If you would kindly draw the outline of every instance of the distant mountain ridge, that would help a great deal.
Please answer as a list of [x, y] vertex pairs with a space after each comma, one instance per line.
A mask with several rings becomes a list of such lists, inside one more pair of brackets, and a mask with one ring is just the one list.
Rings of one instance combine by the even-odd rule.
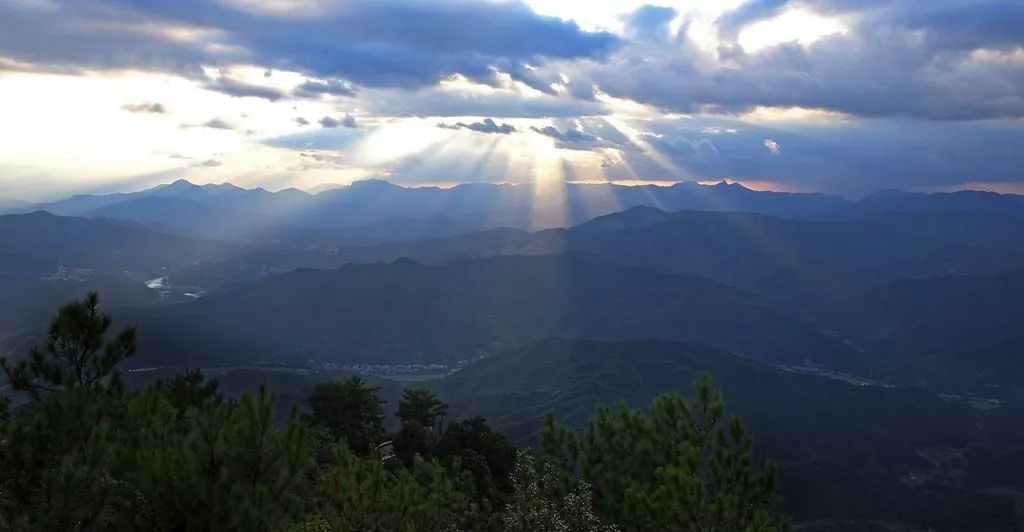
[[[595, 217], [644, 205], [667, 211], [691, 210], [754, 213], [786, 218], [810, 220], [846, 219], [888, 212], [919, 212], [956, 210], [1024, 217], [1024, 196], [972, 191], [932, 194], [882, 191], [855, 202], [828, 194], [757, 191], [732, 182], [706, 185], [683, 181], [672, 186], [563, 183], [559, 186], [546, 185], [541, 194], [531, 185], [468, 183], [449, 188], [427, 187], [404, 187], [380, 180], [367, 180], [313, 194], [294, 189], [271, 192], [261, 188], [247, 189], [230, 184], [196, 185], [183, 179], [138, 192], [101, 195], [81, 195], [19, 209], [46, 210], [55, 214], [92, 217], [106, 216], [134, 221], [186, 236], [210, 238], [238, 238], [279, 226], [312, 229], [337, 229], [380, 223], [395, 217], [424, 220], [419, 236], [430, 236], [431, 220], [443, 215], [449, 222], [434, 234], [443, 234], [456, 224], [462, 232], [499, 227], [534, 230], [575, 225]], [[403, 239], [401, 230], [385, 235], [382, 241]]]
[[[707, 279], [662, 274], [599, 262], [578, 254], [540, 256], [506, 256], [430, 266], [404, 260], [383, 264], [348, 265], [337, 270], [296, 270], [182, 305], [169, 306], [136, 316], [140, 327], [147, 331], [142, 340], [148, 360], [132, 361], [143, 365], [183, 359], [228, 362], [250, 359], [283, 360], [304, 364], [309, 360], [349, 364], [368, 362], [402, 364], [466, 359], [551, 334], [609, 339], [660, 338], [706, 343], [757, 359], [788, 364], [857, 368], [862, 362], [860, 355], [839, 341], [778, 314], [749, 295]], [[193, 331], [186, 338], [177, 333], [182, 330]]]
[[625, 211], [603, 216], [567, 229], [550, 229], [532, 233], [509, 229], [474, 232], [449, 237], [390, 243], [371, 247], [346, 249], [331, 259], [339, 263], [387, 261], [402, 257], [429, 263], [502, 255], [539, 255], [571, 252], [584, 253], [618, 264], [667, 273], [704, 277], [760, 295], [782, 306], [811, 310], [809, 305], [846, 297], [863, 290], [895, 279], [992, 272], [1024, 267], [1024, 218], [956, 211], [891, 213], [831, 221], [792, 220], [749, 213], [683, 211], [670, 213], [650, 207], [635, 207]]

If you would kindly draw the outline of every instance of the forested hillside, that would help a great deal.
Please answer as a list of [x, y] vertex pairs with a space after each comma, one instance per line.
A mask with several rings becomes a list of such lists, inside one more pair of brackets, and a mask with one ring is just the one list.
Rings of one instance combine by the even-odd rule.
[[[301, 416], [294, 406], [284, 422], [274, 422], [276, 396], [263, 385], [232, 400], [219, 394], [218, 384], [193, 371], [155, 382], [138, 391], [125, 390], [117, 365], [136, 354], [136, 330], [130, 326], [113, 335], [111, 317], [100, 310], [96, 294], [63, 306], [52, 322], [47, 341], [20, 363], [0, 359], [0, 366], [14, 389], [32, 400], [12, 413], [6, 400], [0, 403], [0, 528], [16, 530], [425, 530], [611, 530], [678, 529], [785, 530], [788, 525], [773, 496], [777, 477], [772, 463], [753, 459], [751, 441], [736, 418], [726, 422], [724, 401], [706, 376], [697, 381], [693, 402], [672, 394], [659, 397], [648, 410], [620, 411], [621, 418], [575, 444], [573, 430], [548, 423], [548, 444], [536, 450], [518, 450], [508, 439], [490, 429], [483, 418], [447, 419], [448, 405], [427, 389], [406, 389], [396, 408], [401, 428], [390, 434], [384, 427], [384, 401], [358, 377], [316, 385], [309, 396], [310, 412]], [[613, 474], [596, 467], [604, 455], [635, 449], [634, 460], [620, 465]], [[599, 410], [597, 420], [612, 414]], [[651, 428], [638, 431], [638, 422]]]

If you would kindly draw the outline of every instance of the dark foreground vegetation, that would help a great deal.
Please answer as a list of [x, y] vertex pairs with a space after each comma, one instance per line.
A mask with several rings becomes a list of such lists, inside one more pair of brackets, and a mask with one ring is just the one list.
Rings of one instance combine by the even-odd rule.
[[294, 406], [284, 421], [275, 418], [275, 395], [264, 386], [233, 401], [219, 394], [218, 383], [193, 370], [133, 392], [124, 387], [116, 366], [137, 351], [134, 328], [111, 334], [111, 318], [99, 310], [96, 294], [63, 306], [53, 320], [45, 343], [18, 362], [0, 361], [12, 388], [32, 400], [13, 411], [7, 398], [0, 402], [0, 530], [425, 530], [599, 531], [608, 530], [785, 530], [787, 520], [776, 510], [774, 465], [754, 457], [751, 441], [737, 418], [726, 418], [723, 399], [706, 375], [696, 382], [693, 401], [671, 394], [658, 397], [646, 409], [600, 408], [582, 433], [546, 419], [537, 449], [519, 449], [480, 418], [446, 420], [448, 406], [430, 390], [405, 389], [396, 411], [401, 426], [391, 434], [385, 427], [384, 405], [375, 388], [357, 377], [317, 385], [309, 399], [311, 413], [302, 416]]

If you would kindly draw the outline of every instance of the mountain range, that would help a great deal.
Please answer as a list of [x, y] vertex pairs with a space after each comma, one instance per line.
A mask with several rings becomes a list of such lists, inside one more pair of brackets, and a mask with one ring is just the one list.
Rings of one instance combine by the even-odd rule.
[[[575, 254], [531, 256], [507, 256], [456, 262], [438, 266], [423, 265], [404, 259], [385, 264], [348, 265], [334, 271], [298, 270], [182, 305], [169, 306], [139, 315], [135, 320], [147, 332], [141, 341], [146, 356], [134, 363], [151, 366], [162, 360], [199, 360], [222, 363], [287, 358], [305, 364], [308, 359], [339, 364], [453, 362], [551, 335], [614, 339], [659, 338], [704, 342], [771, 363], [849, 368], [862, 364], [859, 355], [843, 343], [779, 314], [748, 294], [704, 278], [656, 273], [637, 268], [612, 265]], [[181, 330], [193, 331], [187, 337], [176, 333]]]
[[261, 231], [278, 227], [341, 230], [342, 236], [357, 227], [397, 218], [420, 220], [415, 224], [400, 224], [395, 230], [377, 235], [381, 241], [408, 238], [408, 227], [420, 226], [413, 234], [419, 237], [500, 227], [533, 230], [578, 224], [595, 217], [638, 206], [651, 206], [667, 211], [689, 210], [756, 213], [779, 217], [814, 220], [854, 218], [887, 212], [925, 212], [958, 210], [1020, 217], [1024, 209], [1024, 196], [972, 191], [931, 194], [920, 194], [891, 190], [881, 191], [855, 202], [833, 195], [750, 190], [735, 182], [706, 185], [683, 181], [672, 186], [562, 183], [539, 191], [532, 185], [490, 184], [463, 184], [446, 189], [434, 187], [403, 187], [379, 180], [358, 181], [350, 185], [311, 194], [292, 188], [271, 192], [261, 188], [247, 189], [228, 184], [198, 185], [182, 180], [137, 192], [100, 195], [77, 195], [62, 200], [28, 206], [0, 206], [0, 212], [16, 213], [42, 209], [57, 215], [89, 217], [110, 217], [138, 222], [163, 231], [201, 238], [259, 239]]
[[439, 392], [458, 417], [482, 415], [518, 442], [532, 442], [547, 411], [579, 427], [598, 404], [621, 400], [638, 407], [663, 391], [687, 392], [694, 377], [709, 370], [765, 451], [780, 462], [787, 509], [806, 530], [1007, 528], [1024, 487], [1012, 470], [1024, 467], [1024, 434], [1018, 425], [1024, 402], [1024, 211], [1020, 196], [972, 192], [927, 195], [884, 191], [855, 202], [834, 196], [758, 192], [730, 184], [660, 187], [566, 184], [558, 198], [534, 203], [530, 186], [468, 185], [451, 188], [405, 188], [374, 180], [314, 194], [178, 182], [136, 193], [75, 197], [0, 217], [0, 350], [20, 356], [45, 332], [46, 319], [60, 303], [96, 289], [117, 323], [138, 325], [140, 351], [125, 367], [133, 384], [193, 366], [220, 376], [230, 392], [268, 379], [288, 399], [301, 401], [313, 383], [360, 371], [395, 397], [411, 378]]

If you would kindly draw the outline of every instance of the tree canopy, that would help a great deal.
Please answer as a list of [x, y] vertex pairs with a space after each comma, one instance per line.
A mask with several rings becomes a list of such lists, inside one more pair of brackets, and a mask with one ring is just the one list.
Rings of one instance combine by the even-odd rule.
[[[397, 408], [402, 427], [397, 435], [387, 434], [378, 390], [357, 376], [316, 386], [309, 399], [311, 414], [302, 417], [294, 406], [283, 420], [274, 418], [276, 395], [264, 385], [235, 399], [222, 397], [216, 382], [193, 370], [135, 391], [124, 389], [117, 377], [117, 363], [134, 353], [134, 329], [128, 328], [108, 342], [109, 317], [98, 310], [98, 299], [94, 294], [60, 308], [45, 344], [23, 363], [2, 365], [15, 388], [35, 401], [11, 414], [3, 400], [0, 406], [0, 530], [138, 530], [339, 531], [442, 530], [596, 532], [622, 530], [777, 530], [786, 524], [773, 510], [774, 471], [770, 465], [753, 466], [750, 440], [736, 419], [722, 426], [724, 403], [707, 378], [697, 383], [697, 399], [692, 403], [673, 394], [659, 398], [646, 410], [600, 408], [585, 433], [579, 434], [548, 419], [537, 456], [518, 448], [479, 417], [440, 423], [448, 406], [429, 390], [406, 390]], [[370, 450], [394, 437], [399, 460], [379, 456]]]

